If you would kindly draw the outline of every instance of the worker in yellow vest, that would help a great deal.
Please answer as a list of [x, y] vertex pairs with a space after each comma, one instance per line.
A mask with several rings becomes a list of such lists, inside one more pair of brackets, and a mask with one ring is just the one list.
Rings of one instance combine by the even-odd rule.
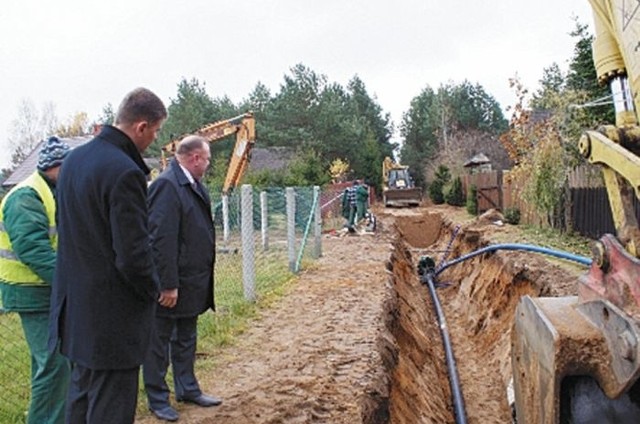
[[55, 210], [55, 185], [60, 167], [70, 149], [68, 145], [55, 137], [51, 137], [44, 144], [40, 152], [36, 171], [8, 192], [0, 204], [0, 288], [2, 296], [2, 308], [7, 311], [19, 313], [27, 344], [30, 350], [32, 367], [31, 396], [27, 419], [27, 424], [58, 424], [64, 422], [65, 405], [70, 369], [67, 359], [57, 351], [51, 353], [48, 348], [48, 327], [51, 289], [56, 259], [57, 240]]

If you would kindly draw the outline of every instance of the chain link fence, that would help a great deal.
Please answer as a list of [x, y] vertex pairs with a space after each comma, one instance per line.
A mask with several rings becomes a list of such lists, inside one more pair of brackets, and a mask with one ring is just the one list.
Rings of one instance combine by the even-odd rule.
[[322, 226], [323, 231], [329, 232], [342, 229], [346, 223], [346, 219], [343, 215], [342, 204], [342, 199], [345, 189], [353, 183], [350, 182], [348, 183], [336, 184], [329, 186], [322, 190], [320, 197], [320, 206], [323, 225]]
[[234, 287], [242, 287], [244, 300], [254, 302], [259, 295], [265, 295], [280, 282], [291, 279], [308, 261], [321, 256], [320, 231], [320, 216], [316, 213], [320, 191], [318, 187], [272, 188], [256, 193], [250, 186], [245, 185], [228, 197], [215, 202], [214, 211], [214, 221], [217, 233], [216, 266], [216, 303], [221, 303], [224, 308], [225, 293], [218, 293], [229, 279], [235, 279]]
[[[216, 314], [203, 314], [199, 321], [199, 357], [205, 356], [216, 347], [229, 343], [238, 332], [238, 317], [250, 315], [247, 311], [255, 304], [281, 293], [296, 274], [321, 255], [321, 222], [323, 218], [332, 219], [327, 209], [321, 214], [322, 199], [334, 198], [335, 193], [321, 193], [319, 187], [271, 188], [258, 192], [245, 185], [225, 198], [213, 198], [213, 210], [217, 244], [216, 251], [215, 280]], [[29, 354], [18, 315], [14, 313], [3, 313], [0, 305], [0, 332], [2, 339], [0, 346], [0, 423], [24, 423], [29, 402], [31, 373]], [[142, 391], [139, 397], [140, 411], [145, 411], [146, 400]]]

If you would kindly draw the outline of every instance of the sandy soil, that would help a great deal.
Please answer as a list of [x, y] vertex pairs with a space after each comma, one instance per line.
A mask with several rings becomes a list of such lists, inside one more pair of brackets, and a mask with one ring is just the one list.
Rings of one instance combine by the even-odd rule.
[[[456, 212], [446, 208], [378, 210], [378, 231], [373, 235], [327, 235], [323, 240], [323, 255], [315, 268], [303, 273], [290, 293], [263, 313], [240, 338], [237, 344], [221, 352], [217, 367], [207, 375], [198, 375], [203, 389], [224, 399], [223, 405], [209, 409], [177, 404], [182, 423], [441, 423], [454, 422], [440, 333], [427, 288], [416, 278], [415, 265], [420, 255], [426, 254], [438, 259], [450, 248], [450, 257], [456, 257], [490, 242], [493, 235], [510, 238], [504, 231], [517, 231], [516, 227], [495, 225], [490, 219], [465, 222], [451, 244]], [[521, 295], [543, 293], [568, 294], [575, 288], [575, 275], [543, 259], [520, 253], [506, 253], [480, 257], [443, 273], [442, 279], [449, 287], [438, 291], [446, 315], [457, 362], [469, 423], [509, 423], [512, 417], [505, 390], [510, 378], [509, 337], [515, 305]], [[145, 414], [136, 421], [146, 424], [158, 421]]]
[[[375, 235], [327, 235], [323, 240], [323, 255], [314, 269], [302, 273], [291, 293], [262, 314], [240, 338], [238, 344], [224, 351], [217, 367], [210, 375], [198, 375], [203, 389], [224, 399], [222, 406], [207, 409], [177, 404], [181, 423], [361, 423], [366, 415], [376, 414], [376, 403], [370, 400], [380, 397], [379, 391], [386, 389], [384, 372], [376, 344], [382, 327], [381, 306], [387, 291], [387, 274], [384, 265], [390, 254], [390, 231], [380, 226]], [[158, 422], [154, 418], [146, 416], [136, 421], [140, 423]]]

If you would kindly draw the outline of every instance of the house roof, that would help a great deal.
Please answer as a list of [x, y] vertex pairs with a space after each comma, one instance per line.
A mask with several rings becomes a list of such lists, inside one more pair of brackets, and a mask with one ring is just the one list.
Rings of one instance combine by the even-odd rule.
[[[4, 186], [12, 186], [17, 184], [33, 173], [36, 169], [39, 157], [39, 153], [45, 140], [41, 140], [27, 157], [9, 176], [2, 184]], [[68, 138], [58, 137], [63, 141], [67, 143], [71, 149], [83, 144], [90, 140], [94, 136], [81, 136], [75, 137]]]
[[483, 153], [479, 153], [464, 163], [463, 167], [471, 167], [488, 163], [490, 163], [490, 159], [484, 154]]
[[283, 169], [288, 166], [296, 153], [291, 148], [279, 146], [280, 147], [270, 147], [266, 148], [254, 147], [251, 151], [251, 159], [249, 163], [248, 171], [275, 170]]
[[[289, 165], [295, 155], [294, 150], [287, 147], [274, 147], [264, 148], [256, 147], [251, 150], [251, 159], [249, 163], [249, 171], [271, 170], [277, 170], [285, 168]], [[44, 140], [37, 145], [29, 155], [11, 174], [2, 184], [4, 186], [12, 186], [18, 183], [33, 173], [37, 165], [39, 153], [44, 142]], [[91, 136], [86, 136], [67, 138], [59, 138], [69, 145], [71, 149], [79, 146], [87, 142], [93, 138], [92, 134]], [[158, 168], [158, 160], [153, 158], [144, 158], [146, 164], [152, 168]]]

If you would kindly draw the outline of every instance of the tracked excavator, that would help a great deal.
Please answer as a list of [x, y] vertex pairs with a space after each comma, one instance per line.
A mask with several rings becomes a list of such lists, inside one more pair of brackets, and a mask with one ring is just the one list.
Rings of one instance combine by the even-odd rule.
[[637, 113], [640, 107], [640, 2], [624, 0], [589, 0], [593, 10], [596, 36], [593, 47], [594, 61], [599, 80], [611, 87], [616, 116], [616, 124], [583, 133], [579, 141], [579, 151], [589, 162], [601, 165], [615, 224], [616, 235], [606, 234], [593, 244], [591, 269], [578, 280], [578, 297], [542, 298], [523, 297], [517, 306], [512, 338], [512, 365], [514, 382], [516, 422], [521, 423], [640, 423], [640, 269], [640, 232], [633, 205], [634, 197], [640, 197], [640, 130]]
[[[238, 185], [247, 168], [251, 152], [256, 140], [255, 123], [255, 119], [253, 114], [249, 112], [229, 119], [223, 120], [204, 126], [194, 133], [205, 138], [211, 142], [215, 142], [223, 139], [231, 135], [235, 134], [236, 140], [229, 164], [222, 191], [224, 196]], [[167, 160], [167, 156], [175, 154], [180, 139], [176, 139], [162, 147], [162, 166], [166, 168]]]
[[383, 187], [383, 201], [385, 207], [394, 206], [402, 207], [407, 206], [415, 206], [419, 205], [422, 199], [422, 189], [415, 186], [413, 180], [410, 176], [408, 166], [399, 164], [389, 157], [385, 157], [382, 165]]

